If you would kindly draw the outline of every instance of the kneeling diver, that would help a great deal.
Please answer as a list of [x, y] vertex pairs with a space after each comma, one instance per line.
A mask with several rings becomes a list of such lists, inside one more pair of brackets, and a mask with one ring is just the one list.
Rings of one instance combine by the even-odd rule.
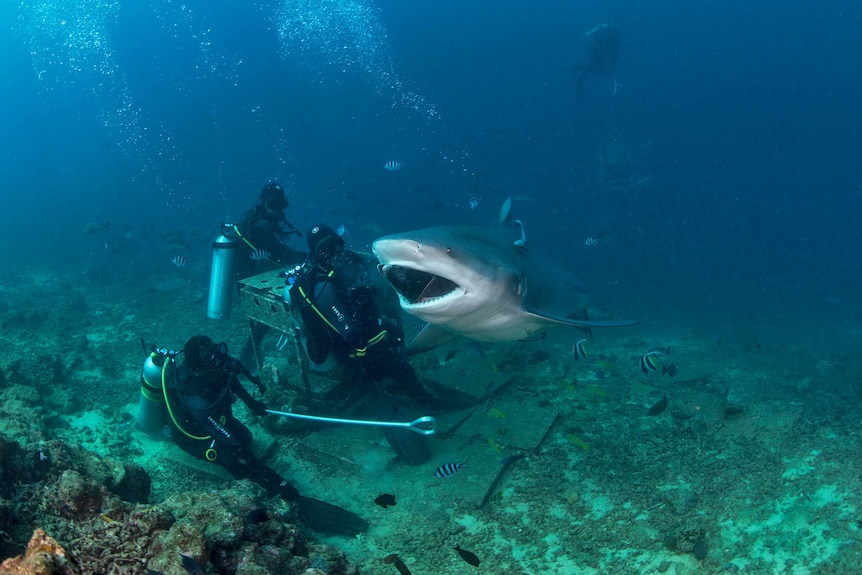
[[[290, 482], [257, 458], [251, 450], [252, 434], [246, 426], [232, 415], [232, 405], [238, 396], [257, 417], [267, 415], [266, 406], [250, 394], [239, 381], [238, 374], [242, 374], [264, 391], [260, 379], [229, 354], [225, 343], [216, 344], [207, 336], [199, 335], [188, 339], [183, 350], [184, 360], [176, 368], [174, 357], [178, 352], [164, 358], [160, 377], [166, 417], [173, 439], [180, 448], [198, 458], [223, 466], [235, 479], [250, 479], [265, 489], [270, 496], [278, 495], [288, 502], [297, 502], [299, 518], [311, 528], [321, 532], [354, 535], [367, 529], [369, 524], [357, 515], [336, 506], [314, 499], [302, 496]], [[145, 389], [155, 396], [156, 387], [152, 381], [147, 381], [146, 366], [141, 401], [145, 401]]]

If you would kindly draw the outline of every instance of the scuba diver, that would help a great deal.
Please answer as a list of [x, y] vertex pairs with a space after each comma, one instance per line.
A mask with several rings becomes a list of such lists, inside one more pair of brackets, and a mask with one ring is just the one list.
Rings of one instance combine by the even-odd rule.
[[[302, 233], [286, 219], [284, 211], [289, 205], [284, 188], [276, 182], [268, 182], [262, 189], [255, 205], [244, 213], [239, 223], [225, 226], [223, 233], [237, 243], [238, 250], [234, 272], [238, 281], [257, 274], [301, 263], [305, 258], [305, 254], [286, 245], [282, 240], [294, 235], [302, 237]], [[262, 362], [262, 358], [255, 344], [259, 344], [270, 330], [269, 326], [257, 321], [251, 321], [251, 333], [240, 354], [241, 360], [256, 371]]]
[[582, 60], [576, 67], [578, 95], [583, 96], [585, 85], [585, 80], [588, 74], [597, 75], [610, 75], [613, 81], [613, 92], [617, 94], [622, 87], [617, 81], [615, 75], [615, 67], [619, 53], [620, 39], [620, 29], [614, 24], [608, 23], [596, 26], [586, 33], [586, 44]]
[[301, 262], [305, 258], [303, 253], [288, 246], [283, 241], [293, 235], [302, 237], [302, 233], [286, 219], [284, 211], [289, 205], [284, 188], [276, 182], [268, 182], [262, 189], [255, 205], [244, 213], [240, 222], [232, 226], [231, 230], [240, 240], [236, 273], [238, 278], [242, 279], [258, 273]]
[[[240, 374], [252, 381], [263, 394], [265, 390], [259, 378], [250, 373], [238, 360], [229, 355], [225, 342], [217, 344], [207, 336], [198, 335], [188, 339], [181, 353], [163, 350], [154, 351], [145, 363], [139, 407], [138, 424], [145, 431], [153, 432], [166, 424], [174, 441], [183, 451], [224, 468], [236, 479], [250, 479], [265, 489], [270, 496], [278, 495], [288, 502], [297, 502], [299, 518], [311, 528], [320, 532], [354, 535], [368, 528], [367, 522], [353, 513], [325, 502], [302, 496], [291, 483], [256, 457], [251, 450], [252, 432], [232, 414], [232, 405], [238, 396], [255, 416], [264, 416], [268, 413], [264, 403], [252, 397], [237, 378]], [[175, 357], [182, 353], [185, 358], [175, 367]], [[161, 413], [167, 420], [155, 421], [155, 413]], [[152, 402], [152, 397], [163, 398], [162, 403]]]
[[[346, 371], [350, 381], [336, 387], [331, 393], [361, 394], [373, 409], [373, 416], [379, 419], [393, 419], [400, 411], [393, 401], [394, 396], [405, 395], [421, 408], [436, 408], [438, 400], [422, 386], [406, 356], [400, 306], [397, 295], [377, 270], [375, 260], [345, 248], [345, 242], [331, 227], [316, 224], [306, 233], [310, 253], [305, 263], [288, 276], [290, 301], [301, 322], [308, 358], [315, 364], [323, 364], [331, 354]], [[385, 428], [384, 433], [387, 440], [399, 456], [410, 465], [418, 465], [430, 459], [430, 450], [424, 438], [408, 430]], [[396, 385], [387, 387], [387, 380], [393, 380]]]

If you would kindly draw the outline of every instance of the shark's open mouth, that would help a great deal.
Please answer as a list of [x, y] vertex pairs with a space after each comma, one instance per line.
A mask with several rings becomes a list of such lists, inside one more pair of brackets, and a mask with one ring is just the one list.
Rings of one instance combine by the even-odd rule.
[[379, 265], [379, 269], [400, 295], [411, 304], [422, 304], [445, 296], [460, 288], [458, 284], [446, 278], [422, 271], [396, 265]]

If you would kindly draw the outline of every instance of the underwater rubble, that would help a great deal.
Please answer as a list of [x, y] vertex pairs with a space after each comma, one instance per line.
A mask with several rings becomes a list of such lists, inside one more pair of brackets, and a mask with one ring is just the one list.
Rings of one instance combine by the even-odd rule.
[[[156, 505], [148, 504], [150, 477], [142, 467], [133, 463], [122, 463], [56, 439], [42, 439], [44, 430], [32, 424], [39, 421], [39, 402], [21, 402], [20, 397], [33, 397], [26, 386], [13, 386], [1, 391], [4, 420], [0, 437], [0, 556], [9, 557], [0, 568], [0, 574], [152, 574], [179, 575], [185, 573], [180, 562], [180, 554], [188, 555], [215, 572], [248, 575], [313, 573], [321, 566], [331, 575], [358, 573], [339, 549], [310, 539], [297, 527], [295, 510], [284, 501], [264, 502], [262, 490], [248, 481], [231, 482], [219, 489], [175, 494]], [[30, 440], [20, 443], [7, 436], [6, 430], [22, 431], [30, 420]], [[266, 521], [248, 519], [259, 509], [266, 509]], [[18, 417], [9, 417], [10, 408]]]

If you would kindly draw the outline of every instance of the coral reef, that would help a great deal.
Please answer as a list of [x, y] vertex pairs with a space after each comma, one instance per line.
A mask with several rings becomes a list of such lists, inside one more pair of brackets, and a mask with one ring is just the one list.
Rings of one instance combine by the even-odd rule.
[[28, 543], [25, 555], [7, 559], [0, 566], [0, 575], [79, 575], [81, 571], [75, 560], [69, 555], [67, 551], [41, 529], [36, 529]]
[[[41, 525], [24, 556], [10, 561], [7, 573], [65, 573], [145, 574], [148, 568], [170, 575], [185, 573], [179, 563], [180, 554], [188, 555], [217, 572], [250, 575], [273, 573], [292, 575], [306, 572], [312, 565], [324, 565], [329, 575], [346, 575], [358, 572], [338, 549], [309, 541], [296, 527], [294, 509], [279, 499], [265, 512], [266, 521], [249, 520], [250, 513], [265, 506], [260, 489], [248, 481], [232, 482], [215, 491], [176, 494], [157, 506], [122, 499], [117, 493], [131, 474], [137, 484], [147, 484], [143, 469], [121, 464], [55, 440], [25, 447], [0, 434], [0, 471], [4, 486], [0, 495], [0, 536], [6, 543], [1, 549], [6, 556], [27, 537], [22, 531], [24, 525]], [[46, 531], [65, 544], [62, 548], [45, 535]], [[136, 492], [135, 499], [143, 499], [144, 492]]]

